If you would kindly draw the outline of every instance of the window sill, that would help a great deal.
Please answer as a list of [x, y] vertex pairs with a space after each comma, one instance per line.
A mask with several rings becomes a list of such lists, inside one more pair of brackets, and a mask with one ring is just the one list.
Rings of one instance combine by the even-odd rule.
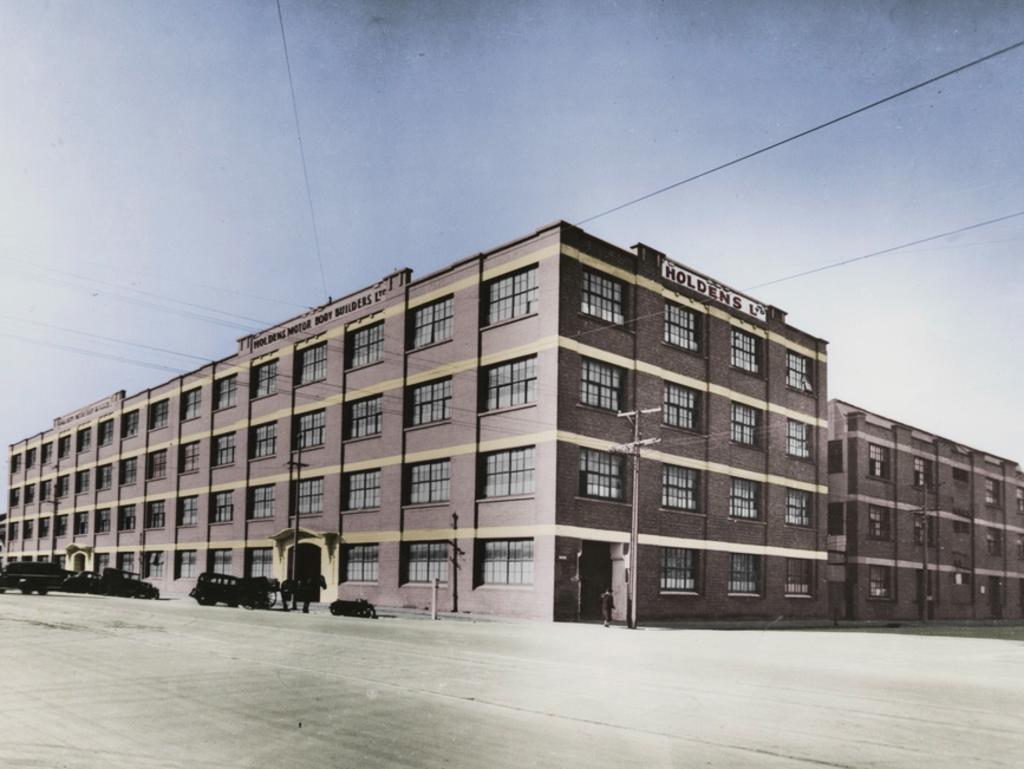
[[577, 501], [584, 502], [597, 502], [608, 503], [628, 507], [632, 504], [622, 498], [614, 498], [590, 496], [578, 494], [573, 498]]
[[327, 377], [325, 376], [316, 379], [312, 379], [307, 381], [300, 381], [295, 384], [295, 389], [297, 390], [304, 387], [315, 384], [327, 382]]
[[351, 515], [367, 513], [378, 513], [382, 509], [378, 506], [379, 507], [368, 508], [348, 509], [340, 511], [342, 515]]
[[184, 425], [189, 422], [197, 421], [201, 418], [202, 414], [198, 414], [193, 416], [188, 417], [184, 417], [180, 420], [180, 424]]
[[277, 457], [276, 453], [272, 454], [250, 457], [249, 460], [250, 463], [259, 462], [270, 459], [274, 459]]
[[661, 341], [661, 345], [674, 352], [682, 352], [693, 356], [698, 359], [702, 360], [706, 360], [699, 347], [696, 349], [692, 349], [675, 344], [663, 339]]
[[788, 599], [807, 599], [809, 600], [814, 598], [814, 596], [809, 594], [785, 593], [784, 597]]
[[234, 466], [236, 462], [233, 461], [225, 463], [211, 465], [211, 469], [216, 469], [229, 468]]
[[301, 446], [297, 446], [292, 450], [294, 453], [316, 451], [324, 448], [326, 444], [322, 442], [315, 444]]
[[415, 347], [411, 347], [407, 349], [406, 354], [409, 355], [422, 351], [429, 350], [453, 342], [454, 337], [450, 337], [442, 340], [435, 341]]
[[625, 319], [621, 322], [606, 319], [577, 310], [577, 317], [592, 322], [604, 324], [606, 329], [618, 329], [628, 334], [633, 335], [634, 331], [625, 325]]
[[659, 512], [676, 515], [691, 515], [701, 517], [706, 517], [706, 514], [701, 512], [698, 510], [691, 510], [687, 509], [670, 507], [662, 505], [657, 508]]
[[408, 510], [413, 510], [411, 511], [420, 510], [450, 507], [450, 500], [443, 500], [445, 501], [418, 503], [410, 503], [402, 506], [403, 511]]
[[[144, 529], [146, 532], [155, 531], [161, 531], [165, 529], [165, 526], [149, 526]], [[75, 536], [80, 536], [79, 534]]]
[[[416, 582], [408, 581], [400, 584], [401, 589], [409, 588], [416, 589], [431, 589], [433, 585], [433, 581], [423, 582]], [[449, 583], [446, 581], [438, 581], [438, 588], [448, 589]]]
[[621, 405], [619, 408], [607, 408], [585, 403], [578, 401], [575, 405], [577, 407], [617, 417], [618, 414], [621, 409]]
[[479, 411], [478, 415], [482, 417], [493, 415], [499, 415], [517, 411], [529, 408], [536, 408], [536, 401], [532, 402], [514, 405]]
[[190, 523], [188, 524], [177, 524], [177, 528], [182, 529], [192, 529], [197, 528], [197, 523]]
[[730, 439], [730, 446], [736, 448], [745, 449], [753, 451], [757, 451], [762, 452], [764, 451], [763, 447], [757, 444], [744, 443]]
[[179, 475], [195, 475], [199, 473], [199, 468], [193, 469], [187, 469], [179, 471]]
[[671, 596], [684, 596], [699, 597], [700, 595], [697, 591], [673, 590], [660, 590], [658, 595]]
[[452, 418], [448, 418], [434, 421], [416, 425], [409, 425], [404, 428], [404, 432], [411, 432], [441, 425], [447, 425], [452, 423]]
[[276, 390], [274, 391], [259, 395], [254, 395], [250, 396], [250, 402], [257, 401], [273, 397], [280, 393]]
[[731, 598], [762, 598], [762, 595], [758, 593], [732, 592], [728, 592], [727, 596]]
[[525, 500], [535, 499], [535, 493], [530, 493], [528, 494], [522, 494], [498, 496], [486, 497], [480, 497], [475, 500], [477, 504], [484, 504], [494, 502], [503, 502]]
[[536, 317], [540, 314], [536, 310], [525, 314], [499, 320], [492, 323], [486, 323], [482, 325], [482, 330], [486, 330], [500, 328], [528, 318]]
[[813, 458], [811, 455], [806, 456], [790, 454], [787, 452], [785, 456], [789, 459], [811, 465], [815, 464]]
[[166, 429], [168, 426], [168, 424], [164, 424], [146, 428], [148, 432], [155, 432], [159, 430]]
[[356, 365], [350, 365], [345, 368], [345, 372], [349, 373], [366, 369], [384, 362], [384, 358], [383, 355], [380, 359]]
[[343, 445], [346, 445], [380, 438], [382, 434], [381, 432], [354, 437], [350, 437], [343, 439]]
[[367, 580], [344, 580], [339, 584], [344, 585], [361, 585], [376, 586], [380, 583], [376, 580], [371, 581]]
[[766, 377], [764, 373], [760, 371], [753, 371], [730, 364], [730, 371], [737, 372], [750, 377], [761, 381], [765, 381]]
[[795, 387], [791, 385], [785, 384], [787, 391], [811, 397], [814, 397], [815, 394], [813, 390], [809, 390]]
[[220, 526], [229, 525], [235, 522], [232, 518], [231, 520], [219, 521], [211, 521], [209, 525], [212, 526]]
[[525, 584], [515, 584], [493, 583], [476, 585], [473, 590], [491, 590], [510, 591], [531, 592], [535, 589], [533, 583]]
[[755, 524], [763, 526], [767, 525], [766, 521], [760, 518], [745, 518], [737, 516], [729, 515], [728, 520], [734, 523], [738, 523]]

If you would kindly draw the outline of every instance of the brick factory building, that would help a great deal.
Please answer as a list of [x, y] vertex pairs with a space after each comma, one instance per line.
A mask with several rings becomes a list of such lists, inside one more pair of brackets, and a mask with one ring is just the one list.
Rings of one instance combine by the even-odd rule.
[[10, 446], [9, 559], [62, 559], [71, 570], [117, 567], [139, 572], [166, 595], [186, 595], [201, 571], [285, 577], [294, 550], [299, 574], [323, 574], [328, 586], [320, 598], [364, 597], [381, 606], [426, 607], [437, 576], [442, 610], [563, 620], [598, 616], [601, 591], [612, 588], [618, 618], [625, 616], [633, 483], [630, 457], [612, 449], [634, 440], [633, 425], [618, 412], [660, 407], [642, 418], [642, 437], [661, 440], [644, 451], [639, 482], [638, 618], [822, 618], [830, 615], [827, 585], [826, 342], [787, 324], [785, 313], [744, 296], [642, 244], [628, 252], [562, 222], [417, 279], [401, 269], [372, 286], [239, 341], [237, 353], [140, 393], [114, 395], [55, 420], [52, 428]]
[[[842, 611], [846, 618], [861, 620], [963, 619], [967, 620], [1020, 619], [1024, 614], [1024, 475], [1017, 464], [878, 415], [836, 399], [829, 404], [830, 439], [828, 449], [830, 498], [829, 530], [845, 538], [845, 597]], [[924, 600], [926, 564], [929, 577], [928, 600]], [[833, 555], [832, 561], [843, 562], [843, 555]]]

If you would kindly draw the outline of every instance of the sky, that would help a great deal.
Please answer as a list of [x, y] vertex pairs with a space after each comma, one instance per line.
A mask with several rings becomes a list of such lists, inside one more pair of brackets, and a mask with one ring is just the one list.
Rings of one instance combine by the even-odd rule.
[[[0, 0], [0, 443], [9, 444], [51, 427], [53, 418], [122, 389], [131, 394], [235, 351], [237, 338], [367, 285], [400, 266], [422, 275], [562, 219], [574, 223], [860, 107], [1024, 38], [1024, 7], [1017, 2], [492, 2], [327, 2], [280, 0], [305, 165], [304, 172], [277, 7], [274, 2]], [[679, 261], [787, 311], [790, 324], [830, 341], [828, 394], [998, 456], [1024, 461], [1019, 389], [1024, 377], [1020, 319], [1024, 301], [1024, 217], [754, 290], [768, 281], [1024, 210], [1024, 47], [757, 157], [583, 225], [587, 231], [626, 248], [640, 240]]]

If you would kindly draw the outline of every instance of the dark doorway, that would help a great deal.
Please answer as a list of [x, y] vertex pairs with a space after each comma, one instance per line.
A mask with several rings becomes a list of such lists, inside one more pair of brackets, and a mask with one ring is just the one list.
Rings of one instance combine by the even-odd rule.
[[580, 568], [581, 587], [580, 612], [581, 619], [601, 619], [601, 594], [612, 587], [612, 565], [610, 547], [609, 543], [587, 541], [583, 541]]
[[916, 570], [916, 590], [920, 616], [925, 619], [934, 619], [935, 591], [935, 585], [934, 576], [930, 571], [928, 575], [928, 590], [926, 595], [925, 584], [925, 573], [923, 569]]
[[79, 552], [72, 556], [72, 570], [76, 572], [80, 572], [85, 570], [86, 562], [86, 558], [84, 553]]
[[990, 608], [993, 618], [998, 619], [1002, 619], [1003, 615], [1002, 602], [1002, 582], [1001, 577], [989, 576], [989, 592]]
[[[302, 580], [309, 577], [316, 586], [316, 596], [314, 600], [319, 601], [320, 597], [319, 579], [321, 575], [321, 551], [318, 546], [308, 543], [299, 543], [298, 548], [298, 557], [296, 563], [295, 580]], [[292, 567], [291, 560], [295, 552], [294, 548], [289, 551], [287, 569], [287, 574], [290, 579], [292, 573]]]

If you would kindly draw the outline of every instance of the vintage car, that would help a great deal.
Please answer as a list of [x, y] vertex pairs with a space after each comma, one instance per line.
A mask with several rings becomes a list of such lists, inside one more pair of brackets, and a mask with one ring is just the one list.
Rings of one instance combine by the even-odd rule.
[[35, 562], [24, 561], [8, 563], [0, 574], [0, 592], [10, 589], [17, 589], [26, 595], [34, 591], [41, 595], [45, 595], [48, 591], [59, 589], [68, 573], [57, 564], [53, 562]]
[[279, 587], [278, 581], [264, 577], [255, 577], [243, 578], [211, 572], [203, 572], [197, 579], [196, 585], [189, 594], [202, 606], [224, 603], [232, 607], [242, 606], [248, 609], [262, 608], [269, 609], [275, 604]]
[[111, 568], [105, 568], [101, 580], [101, 592], [107, 595], [114, 596], [151, 599], [159, 599], [159, 590], [154, 586], [142, 580], [138, 574]]
[[81, 571], [68, 575], [57, 589], [64, 592], [98, 594], [103, 592], [102, 577], [95, 572], [91, 571]]
[[335, 616], [348, 616], [368, 618], [377, 618], [377, 614], [374, 606], [365, 599], [360, 599], [351, 600], [337, 600], [331, 603], [329, 607], [330, 613]]

